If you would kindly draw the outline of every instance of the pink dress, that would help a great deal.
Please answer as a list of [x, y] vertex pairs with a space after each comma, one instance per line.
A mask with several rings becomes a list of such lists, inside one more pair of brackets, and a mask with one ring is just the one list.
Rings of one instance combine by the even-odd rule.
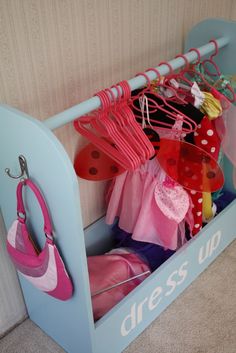
[[[185, 228], [182, 223], [186, 220], [192, 229], [193, 222], [191, 209], [192, 209], [191, 201], [186, 191], [180, 185], [176, 184], [165, 188], [166, 175], [163, 171], [158, 162], [157, 158], [148, 161], [133, 172], [127, 171], [114, 179], [107, 194], [108, 204], [106, 219], [106, 224], [113, 224], [116, 217], [119, 217], [119, 227], [129, 233], [132, 233], [132, 239], [157, 244], [169, 249], [174, 250], [178, 247], [180, 237], [183, 244], [185, 236]], [[158, 190], [165, 190], [164, 194]]]

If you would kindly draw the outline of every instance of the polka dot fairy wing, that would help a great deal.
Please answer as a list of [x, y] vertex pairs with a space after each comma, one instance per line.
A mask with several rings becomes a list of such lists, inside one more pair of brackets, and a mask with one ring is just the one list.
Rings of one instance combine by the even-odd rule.
[[[218, 190], [223, 186], [224, 180], [224, 176], [220, 167], [214, 158], [207, 152], [200, 148], [186, 142], [162, 138], [154, 141], [157, 158], [161, 166], [167, 174], [174, 180], [187, 189], [202, 192], [213, 192]], [[102, 151], [92, 144], [89, 144], [79, 152], [76, 156], [74, 164], [75, 170], [78, 176], [85, 179], [95, 181], [112, 179], [127, 170]]]
[[93, 181], [109, 180], [117, 176], [126, 170], [117, 163], [117, 162], [112, 159], [106, 154], [99, 149], [97, 147], [90, 143], [81, 150], [79, 152], [75, 157], [74, 166], [77, 175], [82, 178]]
[[218, 190], [224, 185], [224, 175], [217, 161], [208, 153], [202, 149], [186, 142], [162, 138], [160, 141], [160, 147], [157, 153], [157, 158], [161, 166], [167, 174], [169, 176], [177, 182], [187, 189], [203, 192], [213, 192]]

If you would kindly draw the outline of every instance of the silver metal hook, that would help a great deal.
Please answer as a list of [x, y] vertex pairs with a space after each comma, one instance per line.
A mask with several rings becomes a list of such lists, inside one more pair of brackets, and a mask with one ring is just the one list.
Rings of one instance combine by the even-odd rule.
[[9, 177], [14, 179], [18, 179], [22, 178], [22, 180], [29, 178], [28, 168], [27, 166], [27, 162], [24, 156], [22, 155], [21, 155], [18, 157], [21, 171], [21, 174], [17, 176], [12, 175], [9, 168], [6, 168], [5, 171], [8, 175]]

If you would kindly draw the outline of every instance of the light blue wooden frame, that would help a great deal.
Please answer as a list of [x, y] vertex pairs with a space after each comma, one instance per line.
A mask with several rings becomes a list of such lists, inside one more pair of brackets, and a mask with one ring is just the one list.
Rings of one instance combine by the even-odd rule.
[[[189, 242], [100, 320], [94, 325], [92, 313], [86, 257], [86, 248], [88, 254], [100, 253], [110, 247], [110, 230], [103, 220], [99, 220], [84, 232], [82, 223], [78, 182], [72, 164], [63, 147], [49, 128], [58, 126], [55, 117], [43, 123], [13, 108], [4, 105], [0, 107], [1, 128], [0, 133], [1, 155], [0, 161], [1, 209], [7, 229], [16, 217], [15, 191], [17, 182], [9, 178], [4, 171], [8, 166], [14, 174], [19, 174], [18, 157], [21, 153], [26, 157], [30, 175], [40, 186], [49, 206], [54, 226], [57, 243], [74, 283], [75, 291], [72, 299], [63, 303], [37, 290], [21, 276], [19, 276], [27, 308], [30, 318], [69, 353], [115, 353], [119, 353], [155, 319], [235, 238], [236, 220], [236, 201], [230, 205], [200, 232], [199, 236]], [[217, 60], [223, 72], [234, 73], [235, 67], [236, 39], [236, 23], [213, 19], [204, 21], [193, 28], [186, 41], [186, 48], [204, 46], [211, 38], [222, 38], [222, 49]], [[37, 234], [42, 234], [41, 245], [44, 240], [41, 214], [37, 204], [31, 194], [27, 190], [26, 201], [31, 213], [32, 227]], [[68, 111], [58, 125], [61, 125], [73, 119], [73, 115]], [[231, 185], [230, 173], [227, 169], [227, 185]], [[208, 53], [213, 51], [213, 47], [208, 46]], [[184, 63], [178, 62], [179, 67]], [[196, 59], [193, 54], [191, 60]]]

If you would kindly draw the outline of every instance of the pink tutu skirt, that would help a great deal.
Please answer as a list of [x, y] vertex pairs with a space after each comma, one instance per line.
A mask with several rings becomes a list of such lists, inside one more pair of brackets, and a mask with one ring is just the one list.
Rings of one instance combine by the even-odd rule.
[[[164, 208], [163, 191], [163, 182], [166, 176], [159, 164], [156, 158], [146, 162], [144, 165], [132, 172], [127, 171], [114, 179], [108, 191], [107, 196], [108, 205], [106, 219], [106, 224], [113, 224], [117, 216], [119, 219], [119, 227], [129, 233], [132, 233], [132, 238], [135, 240], [153, 243], [175, 251], [179, 244], [179, 237], [182, 244], [185, 237], [185, 228], [183, 225], [186, 220], [192, 228], [192, 222], [191, 201], [186, 192], [180, 185], [173, 186], [173, 192], [166, 192], [166, 202]], [[160, 189], [162, 195], [161, 202], [156, 202], [157, 195], [160, 195]], [[183, 215], [183, 207], [187, 207], [186, 208]], [[180, 199], [186, 201], [181, 203]], [[180, 218], [180, 209], [182, 215]]]

